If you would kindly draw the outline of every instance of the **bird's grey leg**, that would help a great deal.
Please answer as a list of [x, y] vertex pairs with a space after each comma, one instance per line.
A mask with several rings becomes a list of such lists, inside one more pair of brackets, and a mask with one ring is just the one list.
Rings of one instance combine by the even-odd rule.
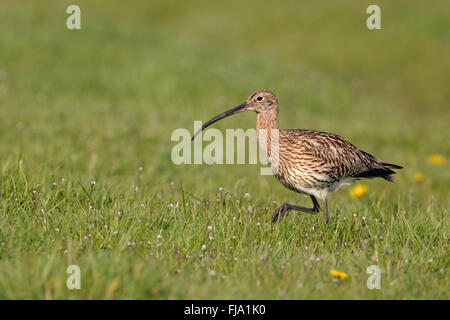
[[329, 218], [328, 209], [327, 198], [325, 198], [324, 201], [324, 210], [323, 217], [326, 224], [328, 224]]
[[320, 210], [320, 206], [315, 197], [311, 195], [311, 198], [313, 202], [313, 208], [308, 208], [291, 204], [287, 203], [284, 203], [279, 207], [275, 210], [272, 218], [272, 222], [275, 223], [285, 217], [289, 215], [289, 211], [292, 210], [303, 212], [307, 213], [314, 214], [318, 213]]

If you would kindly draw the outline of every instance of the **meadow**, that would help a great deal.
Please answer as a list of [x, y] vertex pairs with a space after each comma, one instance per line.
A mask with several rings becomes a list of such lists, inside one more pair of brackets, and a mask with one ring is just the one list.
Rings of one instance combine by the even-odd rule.
[[[1, 1], [0, 5], [0, 299], [450, 299], [449, 254], [450, 126], [450, 3], [446, 1], [376, 1], [381, 8], [381, 31], [365, 28], [367, 1], [293, 1], [266, 3], [259, 1], [136, 1], [130, 2], [108, 1], [108, 5], [85, 0], [76, 1], [82, 12], [82, 30], [66, 29], [66, 7], [75, 1]], [[403, 165], [392, 184], [381, 179], [361, 181], [368, 189], [353, 197], [348, 186], [330, 196], [330, 224], [324, 224], [320, 216], [294, 213], [275, 226], [270, 222], [275, 205], [287, 202], [310, 206], [310, 199], [285, 189], [273, 177], [260, 175], [260, 165], [173, 165], [171, 133], [178, 128], [193, 130], [193, 120], [205, 120], [240, 103], [255, 89], [269, 89], [277, 94], [280, 104], [280, 127], [313, 129], [338, 133], [360, 148], [385, 161]], [[255, 128], [256, 116], [245, 112], [215, 124], [214, 128]], [[81, 290], [69, 290], [66, 285], [68, 265], [79, 265], [81, 272]], [[366, 284], [370, 264], [381, 267], [381, 289], [369, 290]], [[330, 270], [339, 270], [348, 276], [344, 279], [333, 277]]]

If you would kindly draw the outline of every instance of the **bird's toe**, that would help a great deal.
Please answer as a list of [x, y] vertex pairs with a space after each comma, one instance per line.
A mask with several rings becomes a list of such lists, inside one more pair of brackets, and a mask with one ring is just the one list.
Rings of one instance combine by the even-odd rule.
[[272, 218], [272, 223], [276, 223], [278, 221], [280, 208], [277, 208], [274, 212]]
[[282, 209], [280, 213], [280, 220], [289, 215], [289, 209], [285, 207], [285, 208]]

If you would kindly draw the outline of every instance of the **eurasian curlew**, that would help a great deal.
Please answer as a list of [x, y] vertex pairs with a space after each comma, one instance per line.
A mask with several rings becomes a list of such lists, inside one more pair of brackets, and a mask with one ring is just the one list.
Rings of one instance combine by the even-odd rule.
[[380, 161], [373, 156], [357, 148], [352, 144], [340, 136], [331, 133], [300, 129], [278, 129], [278, 100], [272, 92], [267, 90], [258, 90], [251, 94], [245, 102], [236, 107], [216, 116], [203, 125], [201, 129], [194, 134], [192, 140], [205, 128], [222, 119], [237, 113], [245, 111], [255, 111], [257, 115], [257, 121], [256, 125], [259, 145], [266, 155], [277, 180], [287, 188], [296, 192], [310, 195], [314, 206], [310, 208], [284, 203], [275, 210], [272, 219], [274, 223], [288, 215], [291, 210], [314, 214], [320, 212], [320, 206], [316, 198], [322, 199], [324, 203], [324, 209], [323, 218], [327, 224], [329, 220], [327, 199], [329, 195], [343, 185], [352, 184], [356, 179], [381, 177], [388, 181], [393, 181], [391, 175], [396, 173], [391, 169], [401, 169], [401, 166]]

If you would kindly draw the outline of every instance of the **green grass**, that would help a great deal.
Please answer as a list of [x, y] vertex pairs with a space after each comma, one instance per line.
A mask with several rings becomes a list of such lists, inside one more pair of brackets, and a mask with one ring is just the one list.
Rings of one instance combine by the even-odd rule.
[[[448, 1], [437, 1], [432, 5], [422, 1], [378, 1], [382, 11], [382, 31], [369, 31], [365, 26], [367, 1], [318, 2], [314, 1], [264, 4], [260, 1], [211, 2], [139, 1], [133, 3], [77, 1], [82, 11], [82, 30], [70, 31], [65, 28], [66, 8], [73, 1], [10, 1], [0, 3], [0, 298], [165, 299], [261, 298], [266, 299], [379, 299], [449, 299], [449, 225], [450, 87], [450, 6]], [[345, 187], [330, 197], [331, 221], [326, 226], [319, 216], [293, 214], [274, 227], [270, 220], [276, 201], [309, 204], [309, 200], [282, 187], [273, 177], [259, 175], [259, 165], [174, 165], [171, 161], [171, 132], [177, 128], [193, 129], [193, 120], [204, 120], [242, 102], [251, 91], [264, 88], [276, 92], [280, 102], [280, 127], [285, 128], [308, 128], [338, 133], [382, 160], [406, 166], [391, 184], [381, 180], [365, 181], [370, 190], [364, 198], [352, 199]], [[255, 114], [245, 113], [217, 123], [216, 128], [255, 128]], [[66, 289], [66, 268], [73, 263], [81, 267], [81, 290]], [[368, 265], [378, 265], [382, 270], [380, 291], [366, 288]], [[426, 158], [436, 152], [448, 158], [442, 166], [432, 166]], [[331, 278], [330, 269], [342, 270], [350, 276], [343, 281]], [[417, 172], [425, 173], [425, 181], [419, 185], [412, 177]]]

